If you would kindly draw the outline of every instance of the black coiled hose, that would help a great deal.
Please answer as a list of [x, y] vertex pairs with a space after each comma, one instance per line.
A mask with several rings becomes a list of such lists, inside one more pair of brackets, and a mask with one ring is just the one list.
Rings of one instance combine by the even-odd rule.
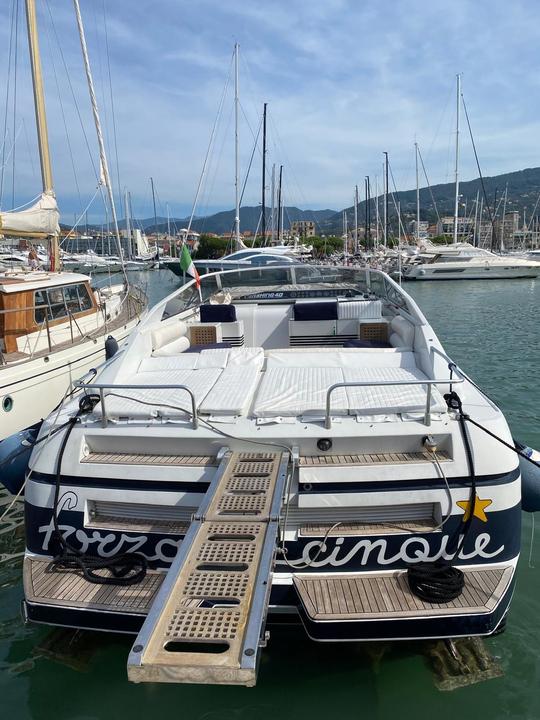
[[[463, 572], [446, 561], [440, 560], [432, 563], [424, 562], [409, 566], [407, 570], [407, 580], [412, 593], [424, 601], [431, 603], [448, 603], [460, 596], [465, 584], [465, 580]], [[465, 422], [469, 418], [463, 412], [461, 398], [453, 391], [444, 396], [449, 408], [458, 411], [458, 419], [463, 440], [471, 484], [469, 500], [470, 512], [463, 529], [459, 528], [456, 532], [456, 547], [453, 555], [454, 559], [465, 544], [465, 540], [472, 525], [476, 500], [476, 477], [472, 452]]]
[[463, 590], [465, 582], [463, 572], [447, 563], [439, 561], [432, 563], [423, 563], [408, 567], [407, 578], [410, 589], [420, 599], [430, 603], [447, 603], [457, 598]]
[[[67, 429], [61, 441], [56, 463], [56, 473], [53, 512], [54, 535], [61, 548], [60, 554], [54, 558], [53, 563], [56, 567], [67, 569], [77, 569], [81, 571], [85, 579], [92, 583], [110, 585], [129, 585], [138, 583], [144, 579], [147, 569], [147, 559], [139, 553], [121, 553], [108, 558], [102, 558], [85, 554], [69, 544], [60, 531], [57, 512], [61, 483], [61, 469], [63, 456], [71, 433], [80, 416], [85, 413], [90, 412], [98, 400], [100, 396], [84, 395], [81, 399], [79, 405], [79, 412], [68, 421]], [[98, 574], [99, 570], [105, 570], [109, 574]]]

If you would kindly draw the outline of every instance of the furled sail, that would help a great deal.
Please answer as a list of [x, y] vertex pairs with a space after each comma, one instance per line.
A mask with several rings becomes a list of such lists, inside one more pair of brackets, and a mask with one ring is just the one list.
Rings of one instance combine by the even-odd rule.
[[59, 212], [55, 197], [50, 194], [43, 193], [38, 201], [29, 207], [25, 209], [17, 211], [5, 211], [0, 212], [0, 235], [30, 235], [47, 236], [59, 233]]

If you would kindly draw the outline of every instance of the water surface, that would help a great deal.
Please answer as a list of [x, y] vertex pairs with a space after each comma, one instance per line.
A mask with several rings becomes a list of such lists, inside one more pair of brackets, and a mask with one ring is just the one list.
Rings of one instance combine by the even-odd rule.
[[[97, 634], [76, 643], [76, 650], [67, 661], [52, 660], [42, 648], [50, 633], [49, 628], [23, 625], [19, 610], [22, 597], [21, 556], [24, 546], [21, 509], [16, 507], [0, 531], [0, 718], [52, 720], [103, 720], [136, 719], [265, 720], [357, 718], [361, 720], [404, 720], [474, 718], [535, 720], [540, 717], [540, 538], [533, 548], [532, 561], [539, 569], [528, 567], [531, 518], [524, 516], [522, 557], [518, 571], [517, 587], [505, 634], [485, 641], [491, 653], [498, 658], [505, 671], [504, 677], [446, 693], [435, 690], [432, 673], [421, 646], [407, 643], [368, 647], [344, 644], [315, 644], [306, 639], [301, 630], [290, 628], [273, 629], [269, 647], [263, 652], [258, 684], [255, 689], [164, 685], [133, 685], [126, 680], [126, 660], [133, 638]], [[406, 285], [430, 321], [449, 354], [463, 367], [504, 410], [516, 437], [540, 449], [540, 376], [537, 356], [540, 346], [540, 282], [534, 280], [413, 283]], [[153, 303], [173, 290], [179, 282], [168, 270], [140, 274]]]

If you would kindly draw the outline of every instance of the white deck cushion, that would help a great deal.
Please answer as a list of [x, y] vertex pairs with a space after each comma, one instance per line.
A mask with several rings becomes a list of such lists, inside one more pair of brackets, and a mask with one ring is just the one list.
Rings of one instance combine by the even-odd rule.
[[[106, 408], [108, 417], [148, 418], [160, 416], [173, 418], [185, 416], [181, 409], [191, 410], [191, 399], [187, 392], [181, 389], [120, 389], [107, 391], [106, 402]], [[169, 384], [185, 385], [194, 393], [197, 405], [199, 406], [219, 377], [221, 372], [219, 369], [204, 369], [202, 370], [173, 370], [157, 372], [146, 372], [135, 374], [126, 379], [125, 384], [146, 384], [150, 385]], [[97, 414], [101, 415], [101, 409], [99, 404], [93, 411]]]
[[260, 370], [264, 363], [264, 351], [262, 347], [243, 347], [239, 348], [231, 348], [229, 352], [228, 363], [228, 367], [237, 366], [246, 366], [251, 365]]
[[[412, 348], [414, 344], [414, 337], [415, 333], [414, 326], [406, 319], [398, 315], [393, 318], [390, 324], [391, 331], [390, 342], [395, 347], [408, 347]], [[394, 335], [399, 335], [400, 341], [395, 338]]]
[[340, 301], [338, 305], [338, 319], [342, 320], [351, 319], [378, 319], [382, 317], [382, 304], [380, 300], [368, 300], [356, 301]]
[[400, 352], [393, 348], [379, 349], [342, 348], [338, 349], [326, 348], [310, 348], [309, 350], [303, 349], [294, 349], [279, 351], [267, 351], [267, 368], [280, 367], [322, 367], [333, 368], [390, 367], [416, 368], [414, 353], [410, 351]]
[[159, 347], [152, 352], [152, 357], [169, 357], [179, 355], [189, 348], [190, 343], [187, 337], [183, 336], [173, 341]]
[[226, 368], [203, 401], [200, 407], [201, 412], [219, 415], [236, 415], [245, 414], [250, 406], [258, 380], [261, 376], [258, 367], [252, 366], [231, 366]]
[[[389, 386], [347, 387], [346, 391], [350, 413], [367, 414], [411, 412], [424, 410], [426, 405], [426, 386], [416, 385]], [[403, 381], [426, 380], [426, 375], [417, 369], [411, 369], [388, 367], [381, 368], [343, 369], [345, 381], [357, 382], [366, 381]], [[447, 408], [439, 391], [433, 386], [432, 391], [431, 409], [436, 412], [442, 412]]]
[[229, 349], [223, 349], [215, 348], [213, 349], [202, 350], [196, 357], [198, 358], [196, 367], [198, 369], [215, 368], [224, 369], [227, 365], [229, 354]]
[[154, 357], [149, 357], [142, 360], [137, 371], [140, 373], [165, 371], [168, 370], [176, 370], [195, 369], [199, 357], [197, 353], [183, 353], [173, 356]]
[[186, 335], [187, 327], [183, 321], [175, 320], [166, 324], [161, 324], [153, 330], [151, 334], [152, 344], [152, 349], [155, 350], [181, 337]]
[[[322, 415], [325, 410], [326, 396], [328, 388], [332, 385], [343, 381], [343, 372], [338, 368], [307, 367], [276, 367], [267, 369], [259, 386], [255, 400], [254, 415], [258, 417], [293, 416], [306, 415]], [[333, 414], [347, 414], [347, 399], [344, 389], [338, 389], [332, 395], [332, 402]]]

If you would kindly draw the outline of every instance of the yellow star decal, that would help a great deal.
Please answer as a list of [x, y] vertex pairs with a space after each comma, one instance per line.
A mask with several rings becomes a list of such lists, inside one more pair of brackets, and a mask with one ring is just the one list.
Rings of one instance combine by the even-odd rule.
[[[479, 519], [483, 522], [487, 522], [488, 520], [484, 509], [491, 505], [493, 501], [490, 499], [483, 500], [478, 497], [478, 495], [475, 495], [473, 510], [473, 516]], [[471, 512], [471, 504], [469, 500], [457, 501], [457, 505], [465, 511], [462, 522], [468, 522]]]

